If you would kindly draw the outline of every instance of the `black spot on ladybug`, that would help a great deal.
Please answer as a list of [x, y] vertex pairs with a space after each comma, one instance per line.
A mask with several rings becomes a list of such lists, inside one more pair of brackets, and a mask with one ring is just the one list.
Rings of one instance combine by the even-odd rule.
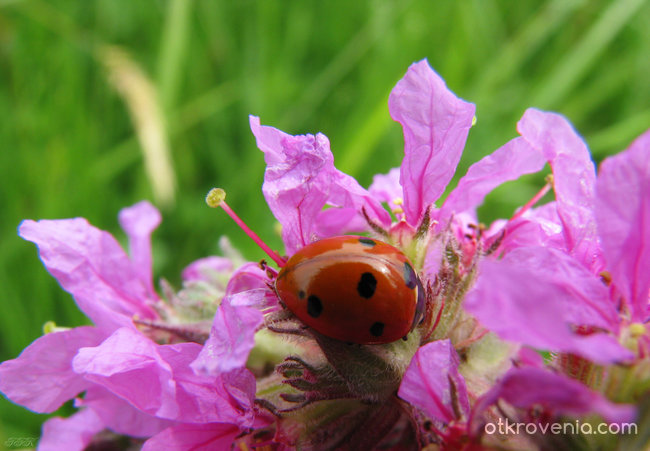
[[384, 327], [384, 323], [379, 322], [375, 322], [370, 328], [370, 332], [373, 336], [378, 337], [380, 337], [383, 333]]
[[409, 289], [414, 289], [417, 285], [417, 276], [415, 272], [411, 266], [408, 262], [404, 262], [404, 277], [406, 285]]
[[373, 240], [369, 238], [359, 238], [359, 242], [364, 245], [371, 247], [374, 247], [376, 244], [377, 243]]
[[309, 295], [307, 302], [307, 312], [311, 317], [316, 318], [322, 313], [323, 307], [321, 300], [315, 295]]
[[301, 290], [298, 293], [299, 300], [300, 299], [304, 299], [306, 295], [305, 291]]
[[371, 272], [366, 272], [362, 274], [357, 286], [357, 291], [361, 297], [363, 297], [367, 299], [372, 297], [375, 291], [377, 285], [377, 281]]

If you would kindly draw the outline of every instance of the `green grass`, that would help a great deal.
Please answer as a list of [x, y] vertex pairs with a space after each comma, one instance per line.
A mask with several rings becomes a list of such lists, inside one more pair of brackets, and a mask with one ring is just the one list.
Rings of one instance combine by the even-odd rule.
[[[120, 208], [142, 199], [154, 199], [127, 106], [111, 85], [99, 51], [109, 44], [125, 50], [153, 82], [165, 119], [165, 129], [177, 180], [176, 201], [163, 209], [164, 221], [154, 237], [155, 274], [179, 283], [179, 270], [190, 261], [216, 252], [218, 236], [225, 234], [253, 260], [262, 256], [224, 214], [206, 208], [202, 198], [213, 185], [226, 188], [230, 204], [266, 240], [277, 247], [281, 246], [261, 193], [264, 163], [248, 127], [248, 114], [260, 115], [262, 122], [294, 134], [322, 131], [330, 138], [337, 165], [367, 186], [374, 175], [400, 163], [403, 142], [399, 125], [391, 121], [385, 104], [389, 91], [411, 63], [426, 57], [458, 95], [477, 104], [478, 122], [471, 133], [459, 171], [516, 135], [515, 123], [528, 105], [565, 113], [594, 151], [596, 161], [620, 150], [650, 125], [650, 32], [650, 3], [642, 0], [559, 0], [539, 1], [455, 0], [365, 1], [321, 0], [288, 2], [211, 0], [199, 1], [58, 0], [54, 1], [0, 0], [0, 169], [1, 173], [0, 322], [0, 359], [13, 358], [40, 333], [43, 322], [54, 319], [59, 325], [74, 326], [85, 321], [70, 298], [42, 268], [34, 246], [17, 238], [16, 228], [22, 219], [83, 217], [123, 239], [115, 218]], [[1, 399], [0, 404], [0, 443], [7, 437], [37, 437], [44, 417], [32, 414]], [[508, 215], [542, 186], [541, 178], [529, 177], [511, 189], [499, 191], [482, 210], [487, 219]]]

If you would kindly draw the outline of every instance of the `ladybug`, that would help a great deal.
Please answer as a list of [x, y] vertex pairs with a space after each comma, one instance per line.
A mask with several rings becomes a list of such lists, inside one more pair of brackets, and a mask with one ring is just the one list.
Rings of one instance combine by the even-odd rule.
[[296, 317], [322, 335], [346, 342], [361, 344], [376, 344], [389, 343], [405, 337], [421, 320], [424, 308], [424, 291], [420, 281], [407, 257], [398, 249], [386, 243], [363, 236], [338, 236], [320, 240], [304, 247], [292, 255], [277, 275], [274, 287], [279, 299]]

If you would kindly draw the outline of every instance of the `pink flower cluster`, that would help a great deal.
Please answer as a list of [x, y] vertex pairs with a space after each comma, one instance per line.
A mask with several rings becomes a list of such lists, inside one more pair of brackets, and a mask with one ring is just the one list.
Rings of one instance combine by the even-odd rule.
[[[368, 189], [335, 168], [328, 140], [323, 134], [291, 136], [250, 117], [251, 128], [267, 164], [262, 193], [280, 225], [287, 255], [316, 240], [351, 232], [372, 234], [401, 248], [408, 255], [428, 292], [425, 318], [406, 343], [352, 347], [302, 332], [283, 349], [273, 342], [262, 364], [253, 364], [253, 354], [288, 330], [278, 326], [297, 321], [282, 305], [272, 288], [273, 270], [254, 263], [239, 264], [215, 256], [193, 263], [183, 274], [185, 287], [177, 293], [164, 284], [162, 297], [155, 291], [152, 277], [150, 237], [161, 215], [146, 201], [121, 211], [119, 220], [129, 239], [128, 255], [111, 235], [92, 226], [83, 219], [23, 221], [19, 235], [37, 245], [43, 263], [94, 325], [51, 331], [33, 342], [16, 359], [0, 363], [0, 391], [12, 401], [40, 413], [52, 413], [70, 399], [79, 410], [69, 418], [52, 418], [44, 424], [39, 450], [74, 450], [125, 435], [144, 449], [228, 449], [234, 443], [271, 449], [342, 449], [346, 446], [358, 449], [415, 449], [436, 443], [444, 449], [489, 449], [496, 444], [482, 433], [483, 424], [501, 416], [535, 422], [596, 415], [611, 423], [631, 422], [650, 377], [649, 293], [650, 289], [650, 130], [637, 139], [625, 152], [604, 161], [597, 176], [586, 145], [563, 117], [530, 108], [518, 123], [519, 136], [471, 166], [443, 202], [439, 200], [453, 176], [475, 118], [475, 106], [456, 97], [424, 60], [412, 65], [390, 94], [389, 113], [403, 128], [405, 143], [403, 165], [376, 176]], [[550, 164], [555, 200], [540, 206], [527, 205], [511, 218], [482, 226], [475, 212], [489, 192], [505, 182], [542, 170]], [[542, 447], [544, 437], [500, 438], [497, 446]], [[386, 378], [365, 372], [364, 368], [385, 368]], [[637, 380], [635, 387], [621, 387], [620, 381]]]

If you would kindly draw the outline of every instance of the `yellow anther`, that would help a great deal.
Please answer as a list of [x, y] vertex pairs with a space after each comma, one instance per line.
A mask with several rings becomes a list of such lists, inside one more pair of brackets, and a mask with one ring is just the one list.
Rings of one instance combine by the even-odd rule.
[[634, 323], [630, 324], [629, 329], [630, 334], [633, 338], [637, 338], [642, 336], [645, 335], [646, 331], [646, 327], [644, 324], [640, 323]]
[[404, 201], [401, 197], [398, 197], [394, 199], [392, 203], [395, 205], [401, 205], [405, 202]]
[[218, 208], [225, 199], [227, 193], [223, 189], [219, 188], [212, 188], [206, 196], [206, 204], [212, 208]]
[[43, 333], [46, 334], [53, 332], [56, 330], [56, 323], [53, 321], [47, 321], [43, 326]]
[[603, 271], [599, 273], [601, 280], [604, 284], [608, 286], [610, 285], [612, 281], [612, 277], [610, 272], [606, 271]]
[[283, 228], [281, 223], [279, 222], [275, 222], [273, 226], [273, 230], [276, 235], [278, 236], [282, 236], [282, 232]]
[[53, 321], [47, 321], [43, 326], [43, 334], [47, 334], [55, 332], [60, 332], [70, 330], [70, 328], [57, 326], [55, 322]]
[[401, 208], [399, 207], [392, 209], [393, 214], [397, 215], [399, 214], [403, 214], [404, 212], [405, 211]]

